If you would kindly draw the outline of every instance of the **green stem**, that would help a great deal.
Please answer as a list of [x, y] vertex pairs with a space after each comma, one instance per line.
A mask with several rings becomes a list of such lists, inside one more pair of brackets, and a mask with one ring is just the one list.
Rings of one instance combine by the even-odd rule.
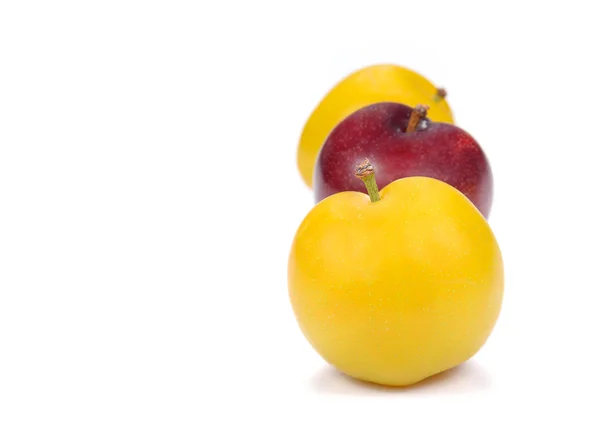
[[371, 201], [373, 203], [381, 200], [378, 187], [375, 178], [375, 174], [373, 166], [372, 166], [367, 158], [363, 162], [356, 167], [355, 176], [363, 181], [364, 183]]
[[363, 181], [366, 187], [368, 194], [370, 198], [371, 202], [376, 202], [380, 200], [380, 196], [377, 184], [375, 178], [374, 174], [373, 174], [363, 178]]

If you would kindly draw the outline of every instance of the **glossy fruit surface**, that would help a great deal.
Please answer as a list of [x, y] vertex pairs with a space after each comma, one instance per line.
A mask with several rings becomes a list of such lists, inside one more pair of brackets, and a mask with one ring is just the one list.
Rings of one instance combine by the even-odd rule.
[[360, 109], [342, 121], [328, 137], [318, 157], [315, 169], [314, 186], [315, 198], [317, 202], [334, 193], [350, 190], [363, 191], [364, 187], [361, 181], [354, 177], [353, 167], [367, 157], [376, 169], [378, 187], [383, 187], [397, 179], [412, 176], [427, 176], [446, 182], [459, 190], [469, 198], [487, 219], [490, 213], [493, 196], [493, 181], [491, 168], [485, 154], [473, 137], [459, 127], [449, 124], [434, 122], [423, 118], [415, 131], [407, 133], [407, 125], [413, 108], [397, 103], [377, 103]]
[[386, 385], [400, 386], [412, 384], [464, 362], [477, 352], [490, 335], [500, 311], [503, 293], [503, 264], [499, 247], [487, 222], [468, 199], [447, 184], [431, 178], [413, 177], [395, 181], [381, 191], [381, 200], [373, 203], [365, 193], [343, 192], [327, 198], [314, 207], [298, 228], [290, 253], [288, 267], [288, 284], [291, 303], [301, 330], [314, 348], [326, 361], [347, 375], [363, 380]]
[[440, 96], [438, 88], [423, 76], [409, 69], [400, 66], [389, 64], [380, 64], [363, 68], [352, 73], [341, 81], [328, 92], [312, 113], [305, 125], [300, 138], [297, 154], [297, 162], [299, 170], [304, 181], [308, 186], [312, 187], [314, 165], [319, 151], [328, 135], [337, 124], [353, 112], [372, 103], [388, 101], [402, 103], [412, 106], [423, 104], [430, 106], [429, 115], [432, 120], [442, 122], [453, 123], [453, 118], [449, 105], [444, 97]]

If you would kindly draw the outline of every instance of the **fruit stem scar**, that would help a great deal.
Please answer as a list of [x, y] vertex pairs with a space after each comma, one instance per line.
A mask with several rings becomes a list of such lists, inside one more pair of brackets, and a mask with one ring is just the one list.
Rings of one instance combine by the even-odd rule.
[[438, 102], [446, 98], [447, 94], [447, 90], [441, 87], [436, 89], [436, 93], [434, 97], [434, 101], [437, 102]]
[[366, 159], [357, 166], [355, 172], [355, 176], [363, 181], [364, 183], [371, 201], [373, 203], [381, 200], [378, 187], [376, 183], [374, 169], [368, 159]]
[[406, 129], [406, 133], [410, 133], [415, 131], [421, 119], [426, 117], [429, 106], [418, 104], [413, 110], [410, 116], [408, 124]]

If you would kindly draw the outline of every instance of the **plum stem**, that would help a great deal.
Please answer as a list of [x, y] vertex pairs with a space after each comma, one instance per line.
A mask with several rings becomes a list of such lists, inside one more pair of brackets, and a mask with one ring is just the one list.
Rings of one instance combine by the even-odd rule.
[[355, 172], [355, 176], [363, 181], [367, 190], [368, 194], [372, 203], [376, 202], [380, 200], [380, 196], [378, 187], [376, 183], [374, 169], [368, 159], [366, 159], [357, 166]]
[[408, 124], [406, 129], [406, 133], [410, 133], [415, 131], [421, 119], [425, 118], [427, 114], [429, 108], [427, 105], [423, 105], [419, 104], [413, 110], [410, 116]]

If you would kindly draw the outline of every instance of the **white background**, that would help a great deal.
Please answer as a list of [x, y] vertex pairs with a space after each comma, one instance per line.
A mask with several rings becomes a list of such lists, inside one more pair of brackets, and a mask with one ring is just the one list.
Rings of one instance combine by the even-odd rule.
[[[542, 444], [554, 439], [561, 444], [599, 445], [598, 427], [600, 311], [598, 185], [599, 70], [597, 45], [600, 39], [593, 2], [377, 1], [360, 2], [170, 1], [4, 1], [0, 5], [0, 445], [211, 445]], [[478, 355], [458, 369], [410, 389], [391, 391], [353, 382], [332, 371], [308, 345], [296, 325], [287, 297], [287, 255], [295, 230], [312, 205], [312, 194], [303, 184], [294, 164], [297, 139], [307, 116], [327, 90], [350, 71], [371, 62], [394, 62], [414, 68], [445, 87], [458, 124], [474, 135], [487, 152], [494, 172], [496, 193], [490, 221], [503, 251], [506, 273], [505, 305], [495, 331]]]

